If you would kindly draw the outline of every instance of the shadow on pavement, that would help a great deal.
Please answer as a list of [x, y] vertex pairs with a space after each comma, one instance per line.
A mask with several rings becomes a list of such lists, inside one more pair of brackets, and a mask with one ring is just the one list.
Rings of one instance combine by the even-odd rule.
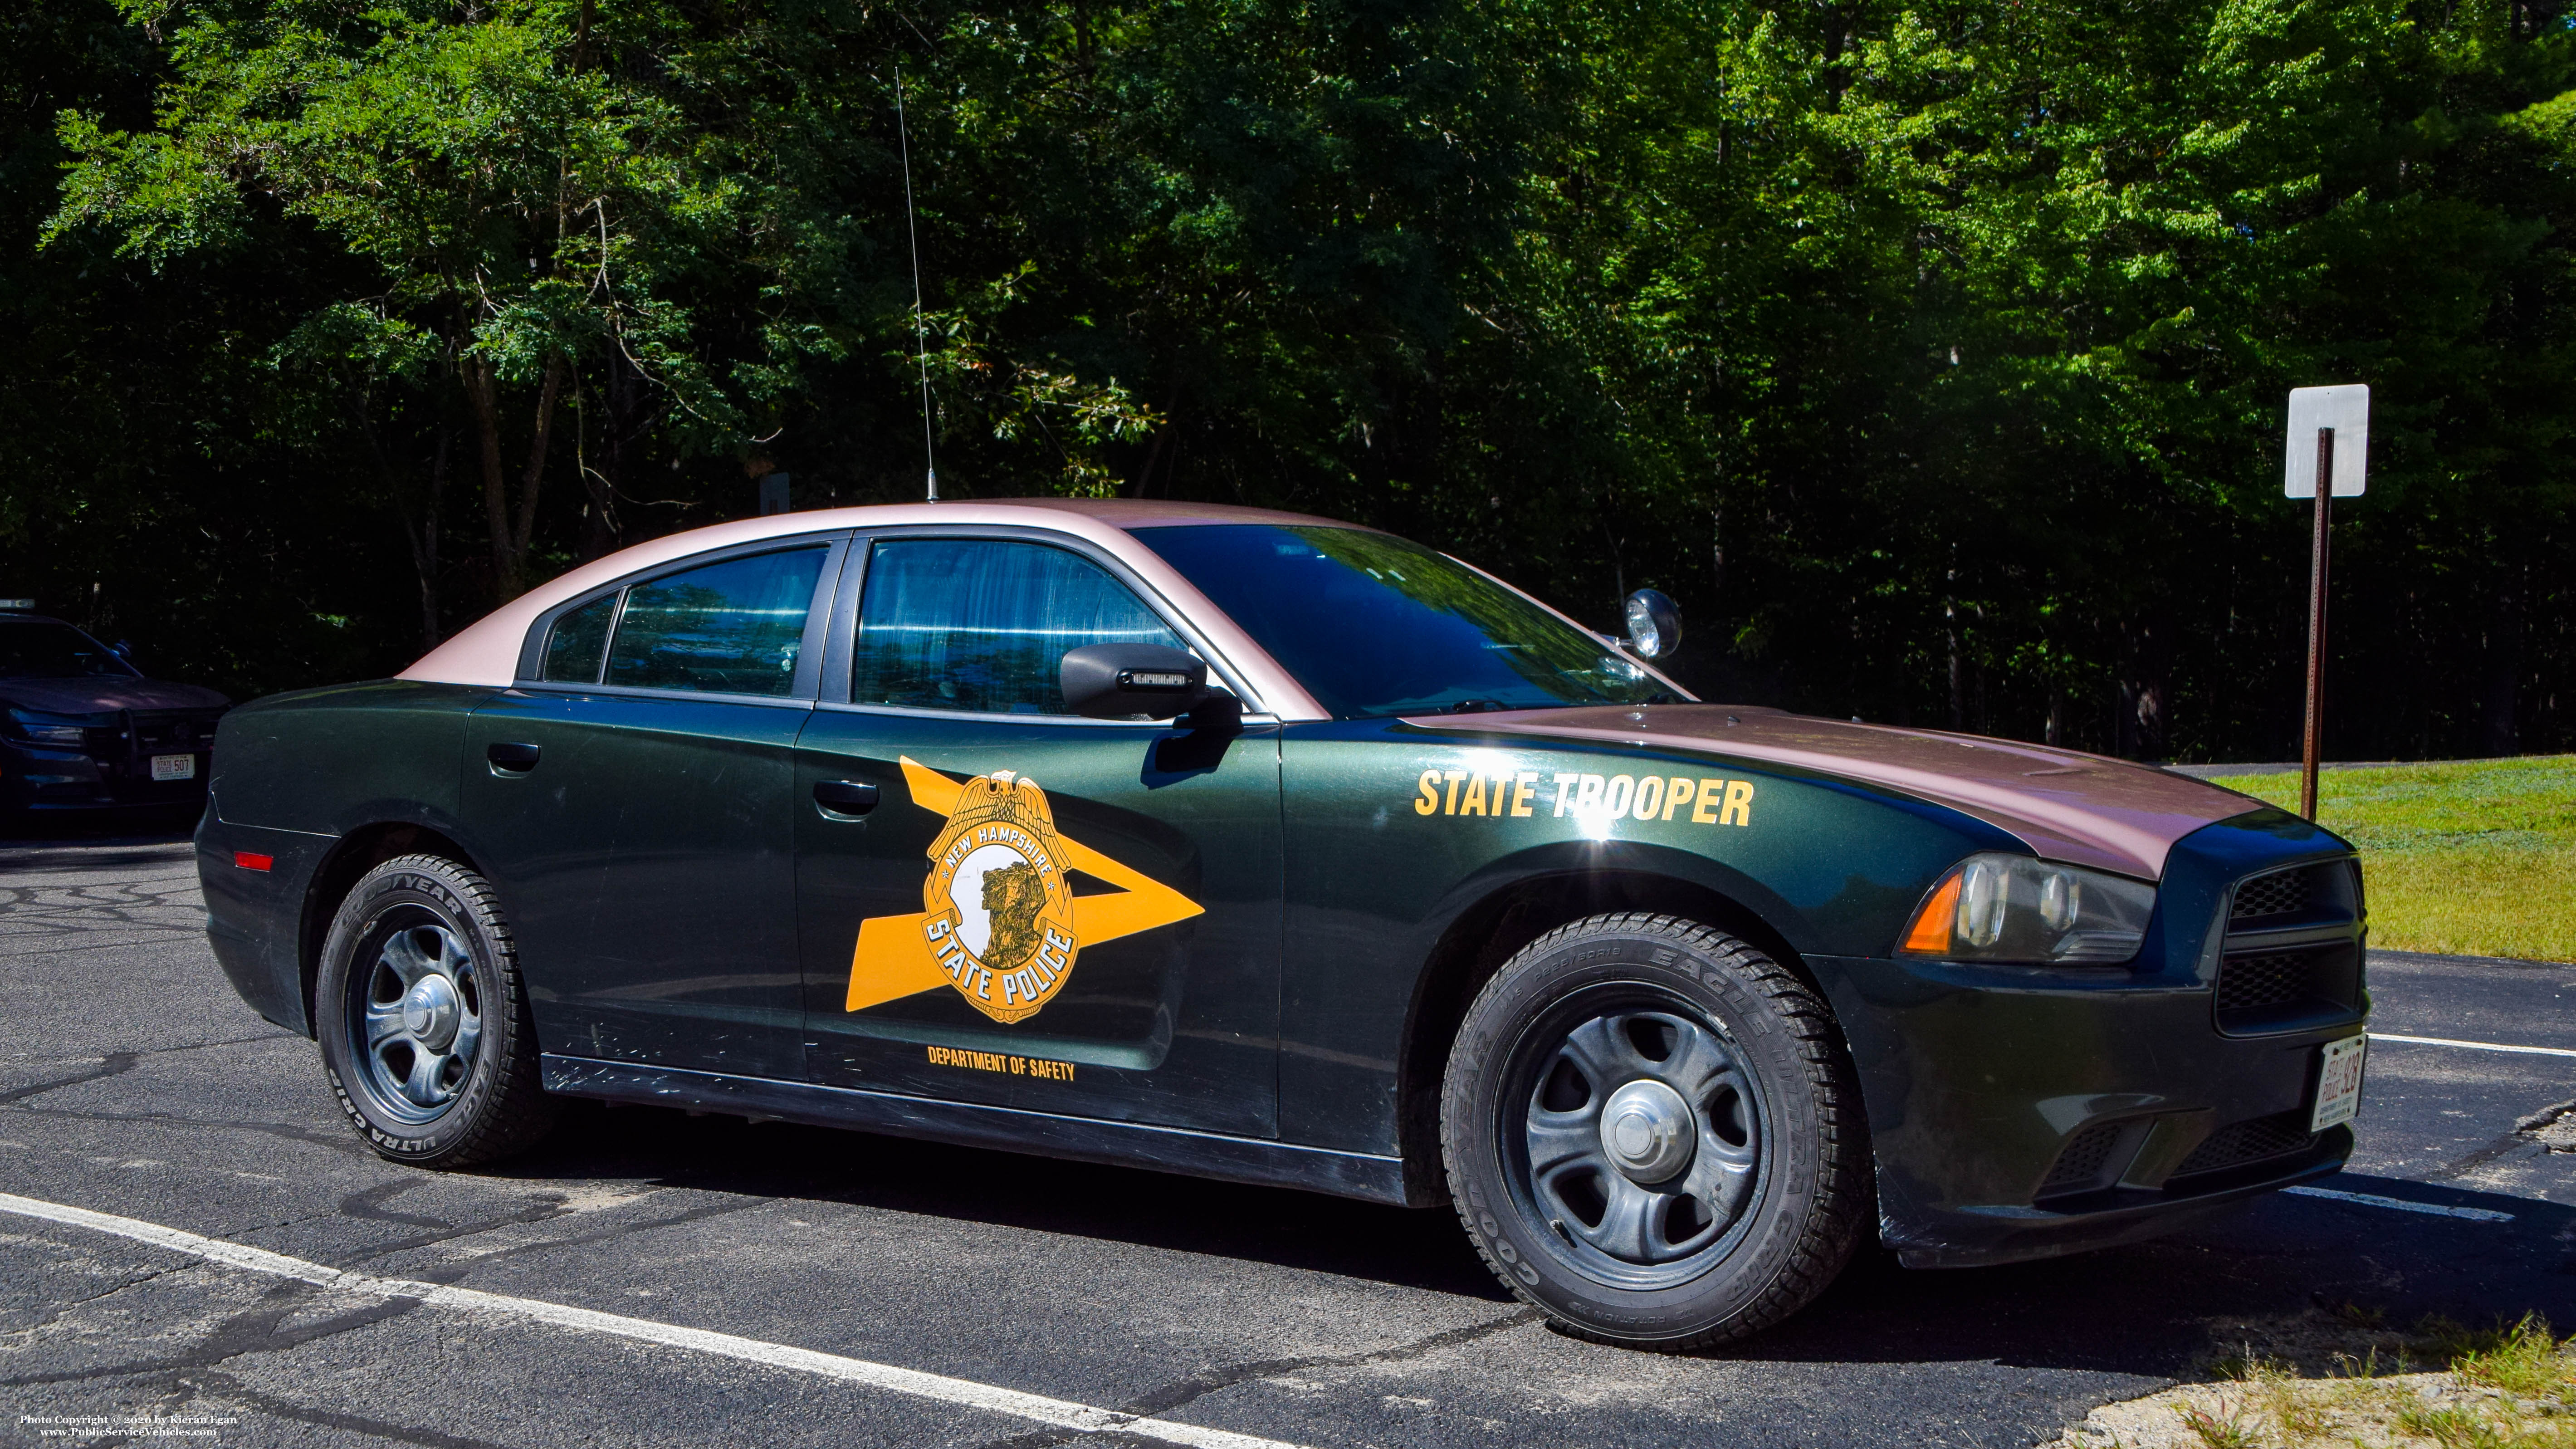
[[702, 1191], [800, 1198], [1234, 1258], [1503, 1302], [1509, 1298], [1478, 1261], [1449, 1210], [1411, 1211], [1307, 1193], [859, 1133], [711, 1116], [696, 1119], [668, 1109], [579, 1103], [544, 1146], [488, 1170], [492, 1176], [541, 1181], [553, 1177], [630, 1179]]
[[147, 845], [187, 845], [192, 839], [201, 811], [198, 806], [87, 812], [0, 812], [0, 851], [40, 848], [90, 848]]
[[1887, 1255], [1869, 1254], [1799, 1319], [1729, 1355], [1746, 1359], [1910, 1362], [1969, 1359], [2041, 1367], [2171, 1375], [2226, 1343], [2227, 1328], [2323, 1312], [2402, 1330], [2433, 1313], [2476, 1326], [2537, 1311], [2560, 1326], [2576, 1325], [2576, 1210], [2548, 1202], [2447, 1189], [2418, 1182], [2345, 1174], [2319, 1184], [2329, 1190], [2508, 1213], [2511, 1222], [2477, 1221], [2299, 1196], [2270, 1194], [2236, 1216], [2161, 1240], [2103, 1252], [1994, 1268], [1933, 1272], [1904, 1271]]
[[[2477, 1325], [2534, 1311], [2576, 1327], [2576, 1208], [2398, 1180], [2346, 1175], [2327, 1180], [2333, 1190], [2512, 1214], [2504, 1224], [2274, 1194], [2232, 1218], [2149, 1244], [1998, 1268], [1917, 1272], [1867, 1248], [1823, 1297], [1779, 1330], [1708, 1355], [1760, 1362], [1998, 1362], [2015, 1366], [2173, 1376], [2222, 1345], [2229, 1326], [2344, 1309], [2403, 1328], [2430, 1313]], [[633, 1178], [702, 1191], [802, 1198], [1229, 1257], [1504, 1303], [1510, 1300], [1473, 1255], [1448, 1208], [1408, 1211], [1301, 1193], [868, 1135], [584, 1103], [545, 1148], [500, 1168], [494, 1176]]]

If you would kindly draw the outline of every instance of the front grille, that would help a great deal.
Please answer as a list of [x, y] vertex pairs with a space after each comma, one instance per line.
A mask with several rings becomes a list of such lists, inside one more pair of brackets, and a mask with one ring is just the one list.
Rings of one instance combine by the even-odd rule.
[[207, 749], [213, 737], [219, 712], [208, 711], [182, 714], [157, 714], [135, 713], [131, 717], [135, 747], [140, 754], [167, 753]]
[[2094, 1188], [2122, 1135], [2123, 1127], [2121, 1123], [2106, 1123], [2084, 1129], [2071, 1138], [2034, 1196], [2042, 1198]]
[[2220, 1029], [2234, 1035], [2296, 1029], [2358, 1014], [2361, 1000], [2361, 947], [2349, 939], [2289, 950], [2224, 955], [2215, 988], [2215, 1015]]
[[[122, 727], [110, 748], [96, 752], [102, 778], [113, 797], [133, 804], [168, 803], [192, 799], [205, 788], [212, 742], [224, 708], [125, 712]], [[199, 759], [187, 780], [158, 781], [152, 778], [152, 759], [170, 755], [193, 755]]]
[[2239, 882], [2232, 894], [2214, 984], [2214, 1014], [2220, 1031], [2233, 1035], [2299, 1030], [2350, 1019], [2361, 1012], [2363, 986], [2359, 871], [2351, 860], [2310, 863], [2266, 872]]
[[2226, 958], [2217, 986], [2216, 1007], [2221, 1014], [2251, 1012], [2300, 1000], [2311, 993], [2309, 965], [2315, 952], [2291, 952]]
[[2302, 868], [2275, 872], [2248, 880], [2238, 888], [2230, 912], [2230, 923], [2259, 918], [2294, 915], [2305, 911], [2310, 901], [2311, 868]]
[[2212, 1134], [2188, 1155], [2171, 1176], [2177, 1179], [2241, 1166], [2305, 1151], [2314, 1144], [2316, 1135], [2307, 1131], [2307, 1114], [2301, 1110], [2235, 1123]]

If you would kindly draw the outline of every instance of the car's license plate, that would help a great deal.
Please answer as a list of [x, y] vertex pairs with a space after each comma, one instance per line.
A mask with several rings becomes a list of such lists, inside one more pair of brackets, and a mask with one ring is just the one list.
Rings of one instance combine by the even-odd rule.
[[151, 777], [155, 782], [193, 779], [195, 775], [195, 758], [193, 754], [155, 755], [151, 759]]
[[2317, 1132], [2351, 1121], [2356, 1115], [2361, 1093], [2367, 1037], [2361, 1034], [2328, 1044], [2324, 1050], [2310, 1131]]

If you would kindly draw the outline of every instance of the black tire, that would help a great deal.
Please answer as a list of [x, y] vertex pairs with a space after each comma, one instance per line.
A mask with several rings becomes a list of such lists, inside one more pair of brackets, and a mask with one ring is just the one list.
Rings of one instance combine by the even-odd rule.
[[1870, 1200], [1865, 1123], [1852, 1074], [1823, 1002], [1804, 983], [1745, 941], [1671, 915], [1623, 914], [1593, 917], [1552, 930], [1511, 957], [1470, 1005], [1449, 1059], [1442, 1098], [1441, 1141], [1451, 1194], [1471, 1242], [1504, 1285], [1572, 1335], [1633, 1347], [1682, 1352], [1742, 1337], [1776, 1324], [1813, 1299], [1841, 1271], [1859, 1240]]
[[511, 937], [489, 882], [459, 862], [432, 855], [408, 855], [384, 862], [361, 878], [341, 903], [325, 942], [313, 1006], [322, 1058], [336, 1097], [355, 1127], [381, 1157], [417, 1166], [451, 1169], [496, 1159], [533, 1145], [554, 1123], [558, 1104], [543, 1090], [537, 1044]]

